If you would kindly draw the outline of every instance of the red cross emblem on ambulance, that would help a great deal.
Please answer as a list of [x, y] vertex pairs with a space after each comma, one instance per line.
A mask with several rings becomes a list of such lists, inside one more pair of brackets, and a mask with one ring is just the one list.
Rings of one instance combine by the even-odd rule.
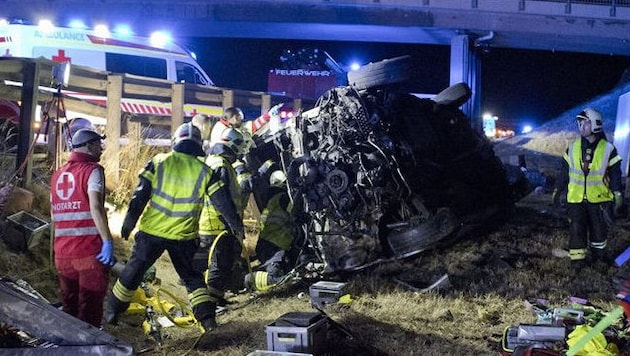
[[63, 172], [58, 178], [55, 184], [55, 191], [58, 197], [63, 200], [68, 200], [76, 188], [76, 184], [74, 176], [68, 172]]
[[57, 55], [53, 55], [52, 58], [53, 61], [59, 63], [71, 62], [71, 57], [66, 57], [65, 52], [65, 50], [59, 49]]

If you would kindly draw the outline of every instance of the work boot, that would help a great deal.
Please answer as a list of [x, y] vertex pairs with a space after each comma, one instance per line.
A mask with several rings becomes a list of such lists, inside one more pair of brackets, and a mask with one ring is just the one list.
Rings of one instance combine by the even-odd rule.
[[111, 308], [105, 308], [103, 315], [104, 318], [106, 322], [107, 323], [111, 325], [118, 325], [118, 313], [117, 313], [113, 311], [109, 309]]
[[594, 259], [607, 263], [608, 257], [606, 250], [602, 249], [597, 249], [593, 248], [591, 249]]
[[217, 328], [217, 324], [214, 318], [209, 318], [202, 321], [201, 320], [201, 324], [204, 330], [204, 333], [208, 333]]
[[574, 275], [579, 275], [586, 266], [586, 261], [584, 260], [572, 260], [571, 263], [571, 269]]
[[106, 302], [103, 315], [106, 322], [112, 325], [117, 325], [119, 316], [122, 313], [129, 307], [130, 302], [122, 302], [117, 298], [110, 292]]

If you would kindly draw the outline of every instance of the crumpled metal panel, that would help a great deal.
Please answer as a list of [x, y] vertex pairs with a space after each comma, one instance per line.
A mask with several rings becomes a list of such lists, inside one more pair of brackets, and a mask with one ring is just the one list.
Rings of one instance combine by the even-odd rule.
[[132, 346], [87, 323], [73, 317], [54, 307], [38, 296], [20, 287], [9, 280], [0, 278], [0, 323], [22, 331], [32, 337], [41, 341], [40, 346], [11, 349], [11, 355], [67, 355], [71, 354], [120, 356], [133, 354]]

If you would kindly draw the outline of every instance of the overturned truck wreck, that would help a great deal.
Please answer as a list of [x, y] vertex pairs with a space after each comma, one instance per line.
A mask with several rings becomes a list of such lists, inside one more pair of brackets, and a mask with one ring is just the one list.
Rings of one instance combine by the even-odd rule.
[[297, 221], [301, 224], [307, 243], [323, 263], [327, 272], [332, 273], [358, 270], [383, 260], [404, 258], [455, 240], [475, 227], [501, 223], [507, 218], [515, 201], [529, 192], [523, 176], [509, 179], [506, 168], [495, 155], [490, 142], [472, 128], [470, 120], [459, 108], [472, 95], [469, 87], [462, 83], [448, 88], [432, 99], [423, 99], [401, 91], [396, 83], [404, 79], [406, 57], [375, 63], [372, 69], [349, 78], [350, 85], [331, 89], [319, 98], [314, 108], [297, 116], [295, 127], [291, 127], [274, 141], [287, 170], [289, 189], [297, 210]]

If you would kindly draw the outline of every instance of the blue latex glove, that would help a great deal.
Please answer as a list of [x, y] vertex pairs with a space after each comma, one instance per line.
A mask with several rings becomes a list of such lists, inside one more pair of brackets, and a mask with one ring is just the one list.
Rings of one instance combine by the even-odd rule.
[[100, 262], [105, 265], [112, 265], [114, 262], [113, 248], [113, 244], [112, 240], [105, 240], [107, 241], [103, 241], [100, 253], [96, 256], [97, 260]]

